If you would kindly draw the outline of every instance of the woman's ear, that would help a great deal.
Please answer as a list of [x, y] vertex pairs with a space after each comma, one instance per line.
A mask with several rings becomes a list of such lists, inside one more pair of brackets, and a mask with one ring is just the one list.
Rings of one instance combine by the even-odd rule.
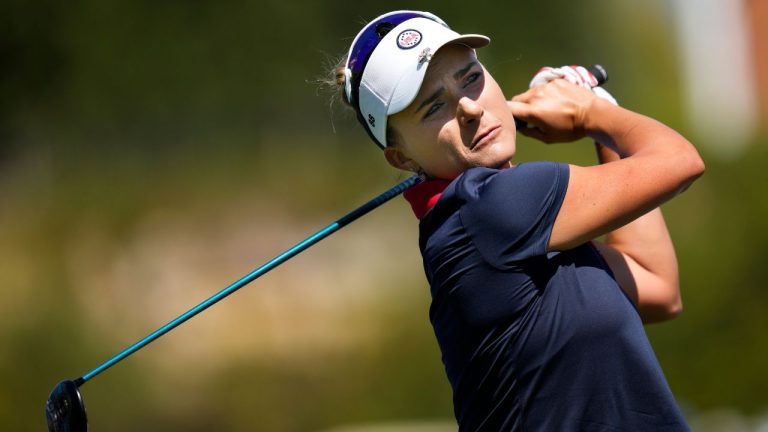
[[416, 162], [405, 155], [402, 150], [396, 147], [388, 147], [384, 149], [384, 154], [387, 161], [390, 165], [398, 169], [417, 173], [421, 172], [421, 167]]

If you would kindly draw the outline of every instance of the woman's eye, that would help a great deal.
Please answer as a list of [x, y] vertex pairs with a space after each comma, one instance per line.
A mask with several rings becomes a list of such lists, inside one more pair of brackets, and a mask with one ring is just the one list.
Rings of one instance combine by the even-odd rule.
[[429, 109], [425, 114], [423, 118], [425, 119], [429, 117], [433, 114], [435, 113], [442, 107], [443, 103], [437, 102], [436, 102], [431, 105]]
[[465, 86], [467, 86], [475, 82], [480, 79], [481, 75], [481, 73], [479, 72], [475, 72], [468, 76], [465, 82]]

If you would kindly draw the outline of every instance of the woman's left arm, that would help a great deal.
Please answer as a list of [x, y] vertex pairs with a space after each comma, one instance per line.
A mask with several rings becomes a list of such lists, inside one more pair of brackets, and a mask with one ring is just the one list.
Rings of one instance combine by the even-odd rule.
[[[598, 248], [613, 272], [620, 286], [636, 304], [642, 320], [645, 324], [665, 321], [675, 317], [683, 310], [679, 286], [677, 260], [673, 244], [660, 209], [657, 208], [630, 223], [607, 234], [604, 242], [594, 241], [594, 245]], [[618, 154], [602, 145], [597, 144], [598, 159], [603, 163], [618, 159]]]

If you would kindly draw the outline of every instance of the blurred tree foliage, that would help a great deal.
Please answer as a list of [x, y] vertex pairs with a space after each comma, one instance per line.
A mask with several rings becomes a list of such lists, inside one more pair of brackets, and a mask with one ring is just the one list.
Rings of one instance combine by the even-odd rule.
[[[183, 221], [217, 217], [219, 210], [254, 198], [275, 203], [318, 227], [393, 183], [400, 175], [387, 168], [355, 121], [315, 83], [345, 50], [362, 23], [384, 11], [379, 2], [312, 2], [94, 1], [63, 2], [6, 0], [0, 4], [0, 296], [0, 381], [0, 430], [41, 430], [45, 397], [58, 380], [80, 375], [141, 335], [125, 340], [83, 315], [83, 296], [97, 296], [96, 302], [108, 301], [109, 291], [86, 292], [71, 279], [72, 247], [91, 230], [99, 230], [118, 250], [131, 241], [142, 218], [159, 208], [174, 209]], [[380, 338], [358, 349], [284, 361], [247, 357], [227, 359], [226, 366], [199, 378], [195, 370], [187, 370], [189, 382], [166, 381], [141, 369], [152, 354], [138, 354], [83, 389], [95, 429], [104, 430], [261, 430], [310, 431], [350, 423], [422, 418], [451, 419], [451, 398], [427, 320], [428, 292], [416, 261], [412, 272], [370, 282], [379, 292], [413, 293], [379, 302], [369, 318], [383, 328]], [[749, 153], [736, 161], [709, 159], [707, 176], [664, 209], [679, 252], [686, 312], [676, 321], [647, 329], [674, 391], [690, 415], [725, 406], [753, 415], [768, 409], [768, 346], [765, 342], [768, 269], [763, 262], [768, 253], [767, 137], [757, 135]], [[524, 89], [530, 76], [542, 65], [603, 63], [612, 73], [608, 88], [626, 106], [660, 119], [687, 134], [679, 96], [677, 56], [664, 2], [565, 1], [393, 2], [386, 7], [433, 10], [459, 31], [488, 34], [494, 42], [479, 55], [510, 96]], [[550, 159], [589, 164], [593, 160], [589, 143], [546, 147], [521, 138], [520, 160]], [[392, 232], [407, 230], [414, 235], [410, 244], [360, 246], [404, 253], [391, 258], [417, 260], [415, 225], [402, 202], [385, 211], [389, 224], [376, 229]], [[269, 232], [270, 219], [253, 221]], [[149, 322], [142, 327], [149, 331], [162, 323]], [[175, 361], [184, 369], [183, 352]]]

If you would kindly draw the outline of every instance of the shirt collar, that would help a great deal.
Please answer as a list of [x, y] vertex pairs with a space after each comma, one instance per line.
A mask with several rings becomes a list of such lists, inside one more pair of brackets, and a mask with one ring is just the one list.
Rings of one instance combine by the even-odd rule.
[[403, 195], [405, 199], [409, 202], [415, 215], [418, 219], [422, 219], [426, 214], [437, 202], [446, 188], [451, 182], [448, 180], [436, 179], [434, 180], [428, 180], [414, 186], [406, 190]]

